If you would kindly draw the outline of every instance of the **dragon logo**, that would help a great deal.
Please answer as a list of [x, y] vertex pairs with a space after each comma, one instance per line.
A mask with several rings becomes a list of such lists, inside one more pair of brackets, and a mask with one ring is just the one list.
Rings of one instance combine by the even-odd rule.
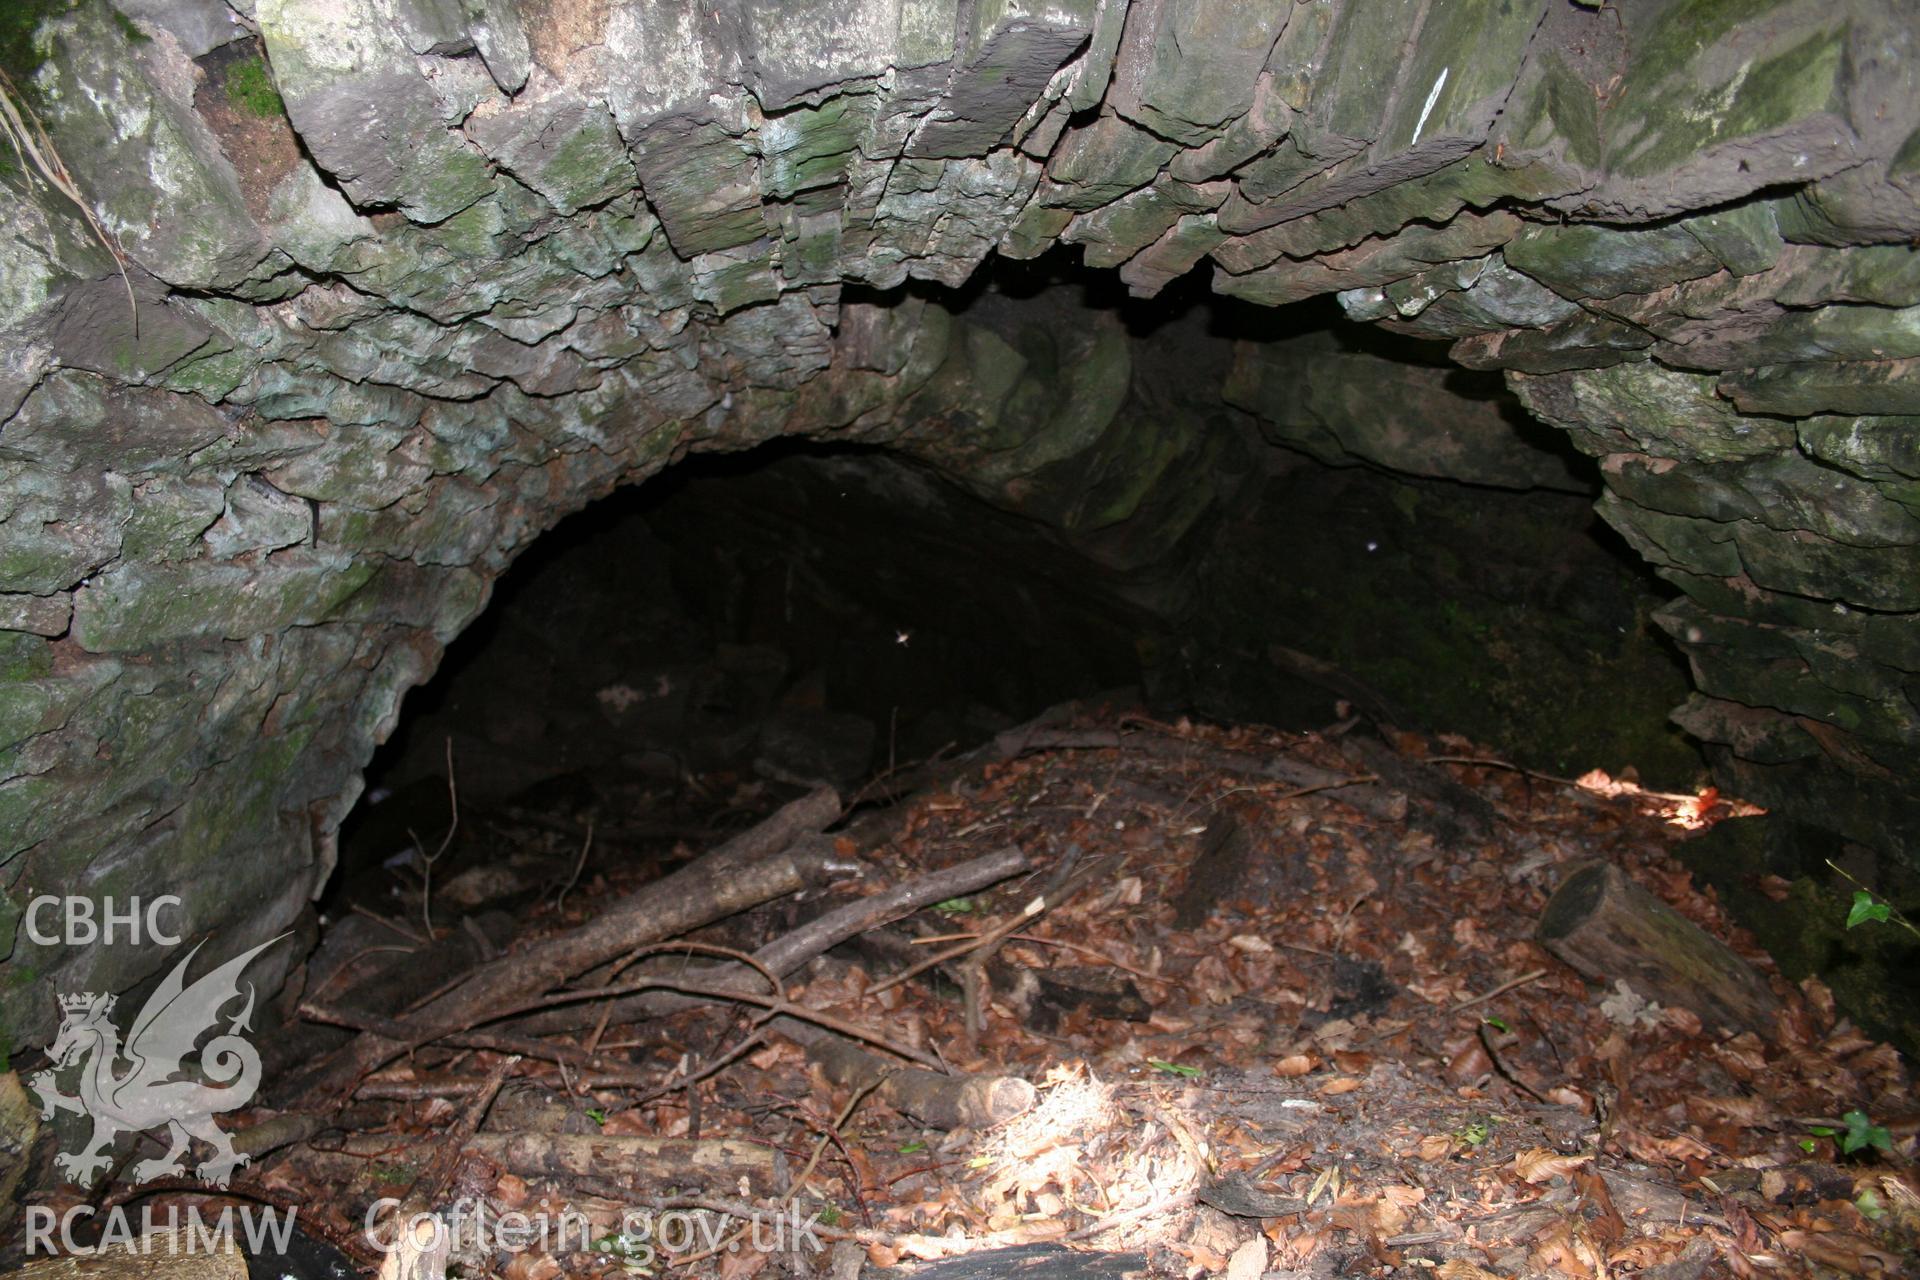
[[[143, 1005], [123, 1043], [111, 1017], [116, 997], [92, 992], [60, 997], [64, 1021], [48, 1052], [54, 1066], [33, 1076], [28, 1084], [41, 1101], [43, 1120], [62, 1110], [92, 1117], [92, 1134], [82, 1151], [57, 1155], [55, 1165], [76, 1184], [87, 1187], [112, 1160], [111, 1151], [120, 1133], [168, 1128], [170, 1146], [166, 1155], [134, 1166], [135, 1182], [184, 1174], [184, 1158], [194, 1137], [213, 1147], [214, 1155], [194, 1169], [197, 1179], [225, 1189], [234, 1169], [248, 1163], [213, 1117], [246, 1106], [259, 1086], [261, 1066], [257, 1051], [241, 1033], [249, 1031], [254, 1003], [252, 984], [247, 984], [245, 1007], [200, 1050], [197, 1078], [188, 1078], [182, 1064], [204, 1032], [217, 1029], [222, 1008], [241, 995], [239, 976], [256, 955], [287, 935], [283, 934], [246, 952], [186, 986], [185, 975], [199, 945], [175, 966]], [[58, 1092], [55, 1075], [80, 1063], [77, 1097]]]

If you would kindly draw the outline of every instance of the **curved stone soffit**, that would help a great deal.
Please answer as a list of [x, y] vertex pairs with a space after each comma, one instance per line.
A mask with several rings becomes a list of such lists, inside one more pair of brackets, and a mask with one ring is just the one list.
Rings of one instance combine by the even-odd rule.
[[[1437, 0], [739, 0], [705, 6], [650, 0], [168, 0], [87, 1], [41, 26], [23, 90], [128, 262], [138, 328], [110, 256], [67, 201], [9, 167], [0, 260], [0, 645], [8, 678], [0, 688], [0, 955], [10, 954], [0, 1027], [15, 1044], [49, 1031], [54, 989], [124, 985], [160, 962], [147, 948], [37, 948], [18, 929], [20, 906], [50, 886], [183, 896], [192, 928], [258, 941], [294, 918], [328, 872], [333, 829], [359, 792], [358, 770], [517, 548], [569, 511], [696, 448], [738, 448], [784, 433], [894, 443], [1017, 505], [1046, 467], [1089, 449], [1123, 471], [1144, 449], [1109, 433], [1126, 344], [1091, 334], [1087, 376], [1034, 407], [989, 334], [925, 304], [843, 304], [842, 285], [961, 284], [990, 253], [1024, 259], [1066, 242], [1146, 296], [1209, 259], [1218, 292], [1269, 305], [1335, 292], [1350, 316], [1453, 343], [1460, 363], [1502, 371], [1529, 407], [1603, 462], [1605, 517], [1686, 593], [1664, 615], [1701, 690], [1676, 717], [1722, 752], [1736, 784], [1885, 850], [1914, 815], [1920, 659], [1920, 96], [1910, 7], [1899, 3], [1448, 4]], [[1056, 523], [1098, 525], [1130, 514], [1054, 502]], [[1156, 468], [1203, 440], [1194, 434], [1145, 447]], [[1235, 384], [1261, 385], [1259, 348], [1242, 348]]]

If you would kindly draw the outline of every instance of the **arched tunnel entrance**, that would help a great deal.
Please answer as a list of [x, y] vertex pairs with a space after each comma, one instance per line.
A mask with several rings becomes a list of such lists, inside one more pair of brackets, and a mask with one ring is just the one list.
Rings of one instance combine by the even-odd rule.
[[[1675, 594], [1592, 513], [1596, 469], [1490, 379], [1451, 367], [1431, 344], [1390, 340], [1313, 303], [1275, 312], [1214, 300], [1196, 286], [1143, 306], [1059, 256], [989, 272], [961, 293], [924, 296], [1006, 366], [998, 412], [1044, 415], [1090, 331], [1118, 334], [1120, 391], [1076, 454], [1003, 469], [992, 453], [930, 458], [898, 446], [781, 440], [739, 453], [693, 455], [640, 485], [618, 490], [539, 538], [501, 580], [485, 613], [455, 641], [367, 772], [369, 792], [342, 831], [342, 868], [382, 864], [447, 820], [447, 757], [469, 809], [551, 807], [556, 822], [599, 813], [598, 857], [618, 858], [618, 829], [684, 833], [718, 812], [740, 822], [813, 785], [856, 791], [910, 764], [968, 751], [1061, 703], [1094, 698], [1154, 716], [1316, 731], [1355, 713], [1380, 726], [1463, 735], [1525, 767], [1573, 777], [1598, 767], [1662, 790], [1698, 790], [1706, 761], [1666, 714], [1687, 692], [1683, 664], [1652, 615]], [[1119, 455], [1100, 440], [1192, 447], [1178, 420], [1202, 419], [1213, 438], [1192, 456]], [[1458, 422], [1443, 446], [1395, 453], [1396, 419]], [[1325, 397], [1309, 389], [1326, 368], [1350, 369]], [[1124, 499], [1095, 516], [1101, 488]]]
[[149, 1261], [230, 1207], [300, 1231], [240, 1248], [273, 1275], [832, 1277], [1132, 1276], [1893, 1274], [1920, 1248], [1910, 1056], [1920, 1044], [1920, 770], [1920, 61], [1906, 4], [1359, 0], [22, 0], [0, 20], [0, 1273]]

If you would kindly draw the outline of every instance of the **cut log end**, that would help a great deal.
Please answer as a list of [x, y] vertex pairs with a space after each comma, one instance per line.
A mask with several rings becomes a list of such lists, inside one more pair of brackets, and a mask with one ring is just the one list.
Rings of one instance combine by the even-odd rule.
[[1780, 1005], [1764, 977], [1723, 943], [1704, 932], [1610, 863], [1589, 863], [1572, 871], [1555, 892], [1538, 922], [1537, 937], [1550, 952], [1586, 976], [1608, 985], [1622, 979], [1646, 998], [1668, 1005], [1687, 1008], [1725, 1029], [1770, 1032]]

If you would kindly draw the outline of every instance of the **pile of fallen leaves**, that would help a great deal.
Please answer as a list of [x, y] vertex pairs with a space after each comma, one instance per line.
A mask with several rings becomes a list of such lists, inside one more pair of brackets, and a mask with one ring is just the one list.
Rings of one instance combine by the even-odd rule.
[[[1673, 856], [1686, 832], [1741, 811], [1718, 797], [1662, 797], [1604, 778], [1550, 780], [1488, 760], [1467, 743], [1394, 735], [1374, 747], [1440, 783], [1394, 812], [1353, 803], [1364, 777], [1340, 737], [1104, 717], [1068, 725], [1060, 745], [947, 769], [889, 813], [869, 871], [903, 879], [1011, 844], [1031, 856], [1029, 876], [922, 912], [821, 958], [786, 986], [787, 999], [935, 1053], [957, 1071], [1027, 1078], [1040, 1088], [1037, 1106], [996, 1128], [936, 1131], [917, 1125], [866, 1088], [834, 1085], [796, 1044], [747, 1036], [752, 1010], [712, 1006], [575, 1038], [634, 1067], [616, 1083], [484, 1050], [423, 1049], [366, 1082], [352, 1140], [325, 1134], [256, 1166], [253, 1184], [350, 1237], [372, 1202], [409, 1182], [488, 1077], [503, 1085], [484, 1126], [608, 1139], [727, 1140], [776, 1157], [780, 1185], [636, 1188], [612, 1167], [554, 1168], [537, 1177], [470, 1160], [448, 1191], [499, 1213], [563, 1205], [585, 1214], [593, 1229], [571, 1245], [453, 1252], [465, 1274], [539, 1280], [562, 1275], [822, 1273], [941, 1260], [942, 1273], [984, 1250], [1058, 1243], [1152, 1274], [1529, 1276], [1898, 1275], [1920, 1240], [1912, 1092], [1902, 1060], [1842, 1020], [1817, 980], [1792, 986]], [[1594, 985], [1547, 953], [1533, 936], [1544, 905], [1571, 867], [1609, 861], [1766, 975], [1783, 1006], [1774, 1026], [1732, 1034], [1620, 984]], [[700, 1215], [710, 1234], [644, 1253], [621, 1222], [634, 1203]], [[756, 1248], [734, 1235], [753, 1213], [813, 1217], [808, 1247]], [[819, 907], [789, 904], [733, 921], [710, 936], [748, 948]], [[1252, 766], [1285, 759], [1332, 777], [1310, 785]], [[569, 913], [592, 912], [590, 884], [569, 900]], [[1067, 1266], [1045, 1252], [1017, 1255], [1026, 1265]], [[911, 982], [887, 976], [938, 954]]]

